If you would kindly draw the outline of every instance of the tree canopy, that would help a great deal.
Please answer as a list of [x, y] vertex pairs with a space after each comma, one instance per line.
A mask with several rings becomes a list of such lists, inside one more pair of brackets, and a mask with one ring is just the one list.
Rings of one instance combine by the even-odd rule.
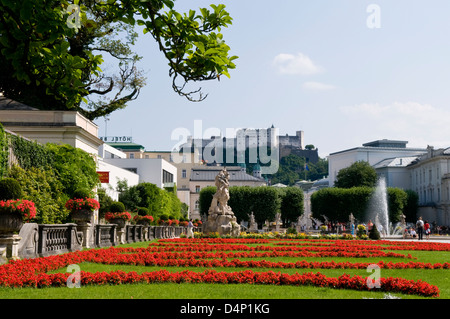
[[[175, 92], [193, 101], [201, 101], [206, 97], [200, 89], [186, 92], [186, 83], [218, 79], [223, 75], [229, 77], [229, 70], [235, 68], [233, 61], [238, 57], [229, 55], [230, 47], [224, 42], [221, 28], [231, 25], [232, 19], [222, 4], [182, 14], [174, 10], [175, 0], [64, 0], [60, 1], [40, 0], [0, 0], [0, 90], [6, 97], [39, 109], [76, 110], [92, 120], [126, 107], [127, 103], [137, 98], [146, 80], [142, 71], [138, 69], [139, 56], [131, 50], [138, 36], [136, 26], [143, 28], [143, 33], [151, 36], [168, 62], [172, 86]], [[116, 60], [119, 68], [110, 74], [101, 69], [105, 54]]]
[[336, 178], [335, 186], [339, 188], [344, 188], [361, 187], [365, 186], [370, 187], [375, 187], [377, 180], [377, 175], [375, 170], [368, 162], [364, 161], [357, 161], [350, 166], [339, 171]]

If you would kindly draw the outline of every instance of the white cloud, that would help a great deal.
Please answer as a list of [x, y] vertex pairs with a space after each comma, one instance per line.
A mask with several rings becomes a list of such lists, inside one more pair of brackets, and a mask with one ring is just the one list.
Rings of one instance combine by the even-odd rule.
[[298, 53], [297, 55], [282, 53], [274, 57], [273, 63], [278, 70], [282, 74], [289, 74], [310, 75], [319, 73], [323, 71], [322, 67], [316, 64], [307, 56], [302, 53]]
[[314, 82], [310, 81], [312, 82], [306, 82], [302, 85], [303, 89], [315, 91], [325, 91], [332, 90], [336, 88], [335, 86], [318, 82]]
[[340, 108], [340, 112], [345, 115], [345, 120], [351, 123], [341, 123], [354, 132], [354, 134], [365, 135], [369, 134], [378, 136], [379, 138], [398, 139], [409, 140], [409, 147], [425, 147], [428, 145], [432, 145], [436, 147], [450, 147], [449, 121], [450, 117], [450, 111], [435, 107], [429, 104], [423, 104], [415, 102], [395, 102], [389, 104], [383, 105], [376, 103], [366, 103], [350, 106], [345, 106]]

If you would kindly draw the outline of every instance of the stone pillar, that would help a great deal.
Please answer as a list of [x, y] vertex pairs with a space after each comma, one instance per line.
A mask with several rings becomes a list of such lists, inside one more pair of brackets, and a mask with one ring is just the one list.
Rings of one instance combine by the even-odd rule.
[[117, 243], [120, 244], [125, 244], [125, 228], [117, 228]]
[[81, 223], [77, 224], [77, 229], [80, 229], [83, 235], [83, 240], [82, 247], [87, 248], [91, 248], [91, 237], [93, 236], [92, 225], [89, 223]]
[[4, 235], [0, 235], [0, 261], [4, 259], [9, 260], [7, 259], [11, 259], [15, 260], [20, 259], [18, 253], [19, 243], [21, 239], [20, 235], [14, 234], [8, 234]]

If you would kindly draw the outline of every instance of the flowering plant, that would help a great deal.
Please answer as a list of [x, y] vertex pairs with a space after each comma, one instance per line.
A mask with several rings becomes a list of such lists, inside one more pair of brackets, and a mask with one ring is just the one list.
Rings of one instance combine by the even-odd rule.
[[154, 220], [153, 216], [149, 215], [143, 215], [145, 216], [139, 215], [135, 215], [133, 219], [135, 221], [144, 221], [142, 220], [146, 221], [146, 220], [150, 222], [153, 222]]
[[166, 220], [160, 219], [158, 219], [157, 222], [158, 225], [165, 226], [171, 226], [173, 222], [171, 219]]
[[113, 212], [115, 213], [109, 212], [105, 213], [105, 219], [108, 221], [114, 219], [122, 219], [126, 221], [130, 221], [131, 219], [131, 215], [130, 213], [125, 211], [126, 212]]
[[0, 201], [0, 213], [6, 213], [4, 214], [10, 213], [17, 214], [21, 215], [24, 220], [29, 220], [33, 219], [36, 215], [36, 208], [34, 202], [28, 200], [20, 199], [15, 200], [8, 200], [4, 201], [4, 200]]
[[81, 210], [85, 209], [93, 211], [99, 209], [100, 205], [98, 201], [92, 198], [73, 198], [75, 199], [70, 199], [66, 202], [65, 207], [72, 212], [77, 210]]

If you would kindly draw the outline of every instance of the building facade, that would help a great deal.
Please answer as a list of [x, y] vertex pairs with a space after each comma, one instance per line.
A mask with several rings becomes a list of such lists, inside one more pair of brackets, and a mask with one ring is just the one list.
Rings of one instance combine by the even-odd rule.
[[173, 187], [176, 185], [177, 169], [175, 166], [163, 159], [143, 159], [127, 158], [123, 159], [119, 158], [111, 158], [107, 159], [104, 159], [104, 162], [129, 171], [139, 175], [139, 183], [143, 183], [146, 182], [154, 184], [160, 188]]
[[[410, 148], [406, 147], [407, 141], [388, 140], [384, 139], [363, 144], [361, 147], [357, 147], [333, 153], [330, 154], [328, 158], [329, 176], [329, 185], [330, 187], [334, 186], [338, 172], [342, 169], [350, 166], [357, 161], [365, 161], [373, 166], [387, 159], [401, 158], [405, 158], [419, 156], [427, 152], [426, 148]], [[396, 179], [392, 178], [387, 186], [398, 187], [395, 183]]]
[[407, 167], [410, 173], [411, 187], [419, 196], [419, 215], [426, 219], [431, 223], [434, 221], [439, 225], [450, 226], [450, 148], [435, 150], [433, 147], [429, 146], [426, 153], [419, 157]]

